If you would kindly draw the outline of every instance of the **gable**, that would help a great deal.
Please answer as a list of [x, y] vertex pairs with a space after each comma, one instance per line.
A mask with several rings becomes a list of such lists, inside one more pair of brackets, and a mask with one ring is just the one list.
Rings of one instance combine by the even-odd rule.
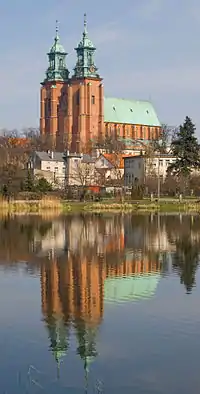
[[99, 169], [109, 169], [113, 168], [113, 164], [103, 155], [100, 155], [102, 156], [98, 156], [100, 157], [96, 160], [95, 167]]
[[104, 100], [104, 122], [122, 124], [126, 124], [141, 125], [148, 126], [161, 127], [160, 123], [154, 108], [152, 104], [148, 101], [124, 100], [126, 99], [109, 98], [105, 97]]
[[46, 151], [36, 151], [35, 154], [36, 157], [39, 158], [40, 161], [47, 162], [64, 162], [63, 153], [61, 152], [53, 152], [53, 157], [51, 157], [51, 154]]

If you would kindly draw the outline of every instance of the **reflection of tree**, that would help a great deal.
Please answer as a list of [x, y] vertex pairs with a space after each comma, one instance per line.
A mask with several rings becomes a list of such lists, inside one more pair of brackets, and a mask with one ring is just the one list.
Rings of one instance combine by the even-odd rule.
[[185, 285], [186, 290], [188, 294], [192, 292], [192, 290], [195, 285], [195, 277], [198, 266], [200, 245], [197, 243], [193, 243], [191, 239], [185, 236], [176, 242], [176, 251], [172, 257], [173, 267], [179, 272], [181, 283]]

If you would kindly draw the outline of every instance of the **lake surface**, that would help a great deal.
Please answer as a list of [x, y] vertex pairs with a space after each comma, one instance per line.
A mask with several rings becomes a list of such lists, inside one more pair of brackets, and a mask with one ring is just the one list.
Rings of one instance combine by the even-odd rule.
[[36, 216], [20, 216], [0, 219], [0, 392], [8, 394], [46, 393], [51, 394], [73, 393], [146, 394], [179, 394], [200, 393], [200, 272], [199, 268], [200, 254], [200, 216], [174, 215], [98, 215], [92, 214], [52, 218]]

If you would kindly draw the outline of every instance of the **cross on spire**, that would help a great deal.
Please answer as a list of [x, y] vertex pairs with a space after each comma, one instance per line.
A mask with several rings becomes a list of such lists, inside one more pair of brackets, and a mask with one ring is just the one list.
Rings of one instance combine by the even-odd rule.
[[88, 32], [87, 31], [87, 16], [85, 12], [84, 17], [84, 33]]
[[58, 26], [58, 20], [56, 20], [56, 38], [58, 38], [59, 27]]

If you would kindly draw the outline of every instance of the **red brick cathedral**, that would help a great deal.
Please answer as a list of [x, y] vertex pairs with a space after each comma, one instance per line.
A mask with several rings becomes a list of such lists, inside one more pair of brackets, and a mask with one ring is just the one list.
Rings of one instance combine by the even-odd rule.
[[161, 126], [155, 111], [151, 103], [147, 101], [130, 100], [104, 97], [104, 89], [103, 80], [99, 73], [95, 63], [95, 53], [96, 49], [88, 36], [86, 18], [85, 16], [83, 34], [80, 42], [76, 48], [77, 58], [73, 74], [71, 77], [66, 62], [67, 54], [61, 44], [57, 29], [53, 45], [48, 54], [49, 64], [44, 81], [41, 84], [41, 98], [40, 131], [42, 135], [50, 137], [56, 143], [61, 143], [72, 152], [76, 152], [87, 151], [88, 143], [105, 140], [106, 136], [112, 136], [121, 140], [129, 140], [133, 139], [146, 140], [158, 138], [161, 130]]

